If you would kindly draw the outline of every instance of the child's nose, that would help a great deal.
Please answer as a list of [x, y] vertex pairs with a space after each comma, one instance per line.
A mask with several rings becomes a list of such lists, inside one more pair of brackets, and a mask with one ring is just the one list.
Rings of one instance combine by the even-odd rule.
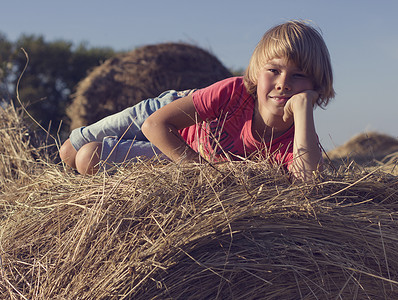
[[288, 90], [292, 89], [291, 88], [290, 84], [288, 80], [289, 79], [284, 76], [281, 76], [278, 81], [276, 85], [277, 90], [283, 91]]

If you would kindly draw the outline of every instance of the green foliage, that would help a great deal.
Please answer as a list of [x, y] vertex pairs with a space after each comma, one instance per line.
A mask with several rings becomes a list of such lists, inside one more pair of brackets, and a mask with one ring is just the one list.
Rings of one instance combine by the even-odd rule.
[[10, 57], [12, 52], [12, 44], [9, 42], [4, 34], [0, 33], [0, 95], [2, 96], [0, 99], [1, 100], [7, 96], [7, 79], [9, 75], [10, 71], [11, 64], [7, 63], [10, 61]]
[[16, 99], [16, 83], [26, 64], [27, 60], [25, 54], [21, 49], [25, 50], [29, 58], [29, 63], [26, 70], [21, 79], [19, 87], [19, 97], [32, 116], [46, 128], [52, 122], [52, 129], [57, 129], [57, 124], [62, 120], [66, 120], [65, 109], [71, 102], [70, 96], [78, 82], [84, 78], [89, 70], [115, 54], [111, 48], [90, 48], [83, 43], [75, 47], [71, 42], [60, 40], [48, 42], [42, 36], [28, 35], [23, 35], [14, 43], [9, 42], [4, 35], [0, 33], [0, 96], [3, 101], [12, 101], [9, 99]]

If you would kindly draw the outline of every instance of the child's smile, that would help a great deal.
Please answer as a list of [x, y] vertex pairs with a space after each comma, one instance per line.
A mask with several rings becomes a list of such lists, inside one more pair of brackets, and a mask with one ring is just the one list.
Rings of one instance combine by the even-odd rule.
[[269, 96], [269, 98], [270, 98], [276, 102], [278, 104], [282, 106], [284, 106], [286, 103], [290, 98], [290, 96], [285, 96], [281, 95], [283, 96]]
[[282, 118], [284, 111], [284, 107], [291, 97], [306, 90], [312, 90], [314, 85], [310, 77], [293, 63], [285, 59], [275, 58], [266, 63], [263, 69], [259, 72], [257, 86], [258, 108], [263, 117], [271, 120], [277, 117]]

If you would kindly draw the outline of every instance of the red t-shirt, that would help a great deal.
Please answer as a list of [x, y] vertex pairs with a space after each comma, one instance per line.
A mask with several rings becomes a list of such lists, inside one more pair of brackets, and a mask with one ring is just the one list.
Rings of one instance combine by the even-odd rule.
[[200, 89], [193, 93], [193, 100], [197, 113], [204, 122], [196, 124], [184, 129], [180, 130], [181, 135], [190, 147], [201, 154], [203, 157], [212, 161], [216, 161], [228, 159], [233, 160], [238, 160], [242, 158], [246, 158], [255, 153], [259, 153], [266, 158], [271, 158], [274, 162], [288, 166], [291, 162], [293, 158], [293, 149], [294, 127], [292, 126], [286, 133], [267, 144], [257, 141], [252, 134], [252, 122], [255, 100], [246, 90], [242, 77], [233, 77], [218, 82], [206, 88]]

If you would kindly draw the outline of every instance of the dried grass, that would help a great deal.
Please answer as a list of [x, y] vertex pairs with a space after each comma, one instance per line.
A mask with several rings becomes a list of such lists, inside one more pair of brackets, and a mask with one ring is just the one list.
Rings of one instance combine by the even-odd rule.
[[389, 154], [383, 158], [379, 164], [383, 169], [385, 171], [391, 174], [396, 175], [398, 176], [398, 151], [390, 154]]
[[46, 147], [39, 145], [37, 137], [35, 133], [31, 131], [23, 120], [23, 115], [22, 110], [15, 108], [11, 103], [9, 106], [5, 107], [0, 106], [0, 122], [1, 126], [0, 131], [0, 192], [10, 184], [12, 184], [16, 180], [25, 180], [30, 181], [29, 177], [34, 173], [37, 172], [38, 160], [45, 157]]
[[291, 184], [286, 175], [278, 167], [268, 165], [266, 161], [229, 163], [212, 166], [196, 165], [180, 166], [170, 163], [145, 160], [116, 170], [113, 175], [103, 173], [92, 177], [84, 177], [55, 165], [48, 165], [40, 172], [31, 174], [30, 180], [17, 179], [0, 193], [0, 206], [6, 211], [0, 223], [0, 242], [1, 268], [0, 295], [2, 299], [293, 299], [396, 299], [398, 295], [398, 225], [396, 220], [398, 208], [398, 177], [375, 168], [371, 172], [352, 167], [325, 175], [312, 184]]

